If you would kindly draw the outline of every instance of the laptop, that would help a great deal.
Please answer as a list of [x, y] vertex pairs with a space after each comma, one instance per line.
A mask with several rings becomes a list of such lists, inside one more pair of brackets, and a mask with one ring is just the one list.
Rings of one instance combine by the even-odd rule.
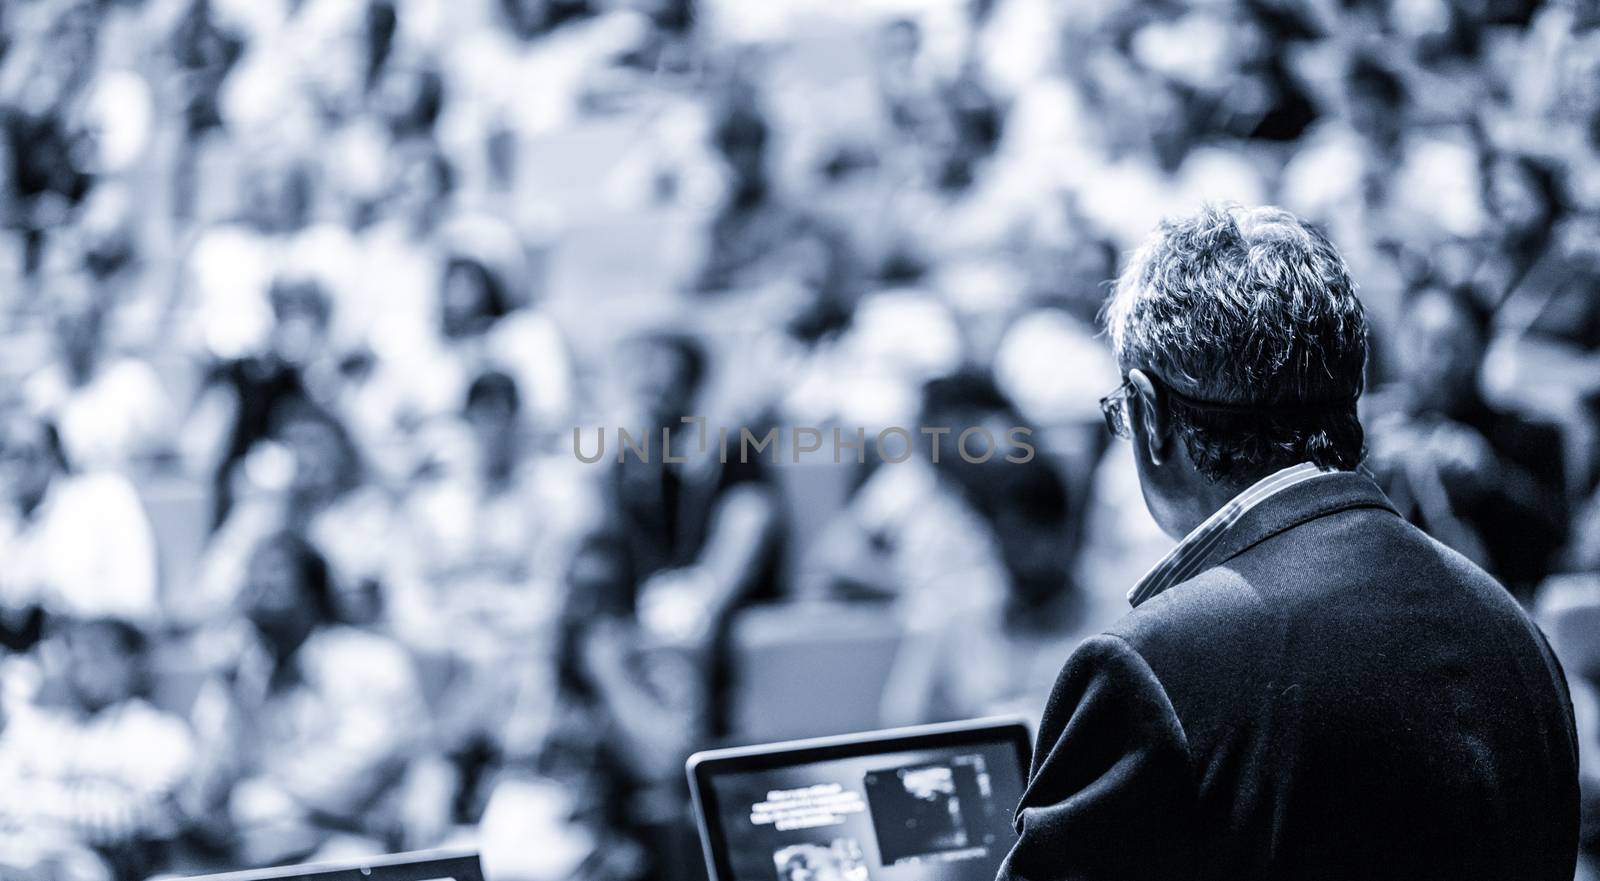
[[472, 852], [441, 850], [431, 850], [390, 855], [361, 860], [304, 864], [191, 877], [183, 881], [484, 881], [478, 855]]
[[1028, 726], [1020, 719], [1000, 718], [906, 728], [697, 753], [688, 760], [688, 772], [701, 839], [711, 881], [991, 881], [1016, 839], [1012, 818], [1023, 793], [1031, 750]]

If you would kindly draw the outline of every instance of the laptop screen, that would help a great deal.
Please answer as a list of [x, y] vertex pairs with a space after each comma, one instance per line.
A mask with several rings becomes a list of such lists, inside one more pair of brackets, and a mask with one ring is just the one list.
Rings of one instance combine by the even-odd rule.
[[735, 761], [701, 776], [701, 809], [718, 881], [991, 881], [1016, 838], [1011, 818], [1023, 792], [1026, 730], [1004, 726], [988, 730], [863, 742], [854, 749], [795, 751], [772, 756], [759, 767], [739, 767]]
[[477, 853], [442, 850], [431, 850], [396, 854], [342, 862], [312, 863], [189, 877], [182, 881], [485, 881]]

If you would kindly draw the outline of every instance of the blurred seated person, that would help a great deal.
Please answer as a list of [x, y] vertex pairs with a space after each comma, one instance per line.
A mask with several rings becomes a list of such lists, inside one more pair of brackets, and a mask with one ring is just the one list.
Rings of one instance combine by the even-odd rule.
[[465, 228], [476, 235], [470, 250], [464, 242], [445, 258], [440, 271], [433, 326], [413, 346], [388, 346], [386, 365], [406, 385], [406, 399], [401, 402], [400, 421], [415, 427], [437, 417], [454, 415], [472, 380], [485, 370], [500, 370], [515, 378], [526, 410], [544, 424], [565, 421], [571, 402], [571, 369], [565, 335], [548, 315], [525, 304], [515, 288], [522, 276], [522, 243], [508, 230], [490, 224]]
[[407, 540], [395, 550], [394, 583], [396, 626], [419, 645], [485, 652], [494, 655], [542, 631], [553, 623], [567, 556], [579, 530], [596, 516], [596, 501], [569, 458], [538, 457], [531, 446], [522, 397], [515, 379], [503, 372], [491, 369], [478, 375], [467, 390], [459, 420], [436, 431], [436, 460], [408, 495], [404, 512]]
[[988, 470], [988, 482], [976, 505], [997, 542], [1006, 571], [1005, 594], [988, 597], [980, 607], [952, 615], [930, 629], [912, 632], [903, 644], [884, 694], [884, 725], [894, 725], [1035, 712], [1046, 702], [1064, 659], [1102, 622], [1092, 621], [1091, 608], [1070, 572], [1068, 500], [1064, 483], [1045, 460], [1036, 457], [1027, 463], [1003, 462], [970, 467]]
[[883, 710], [886, 725], [952, 719], [1035, 706], [1050, 691], [1061, 661], [1082, 635], [1087, 609], [1072, 577], [1068, 496], [1065, 483], [1044, 459], [1014, 445], [1027, 426], [987, 373], [969, 367], [923, 385], [920, 428], [946, 430], [931, 436], [924, 455], [881, 462], [819, 544], [809, 577], [847, 595], [897, 597], [910, 630], [886, 687]]
[[149, 704], [148, 644], [144, 633], [127, 622], [109, 618], [64, 619], [58, 636], [47, 641], [40, 656], [46, 670], [40, 689], [28, 700], [8, 700], [0, 719], [0, 859], [0, 873], [10, 877], [102, 879], [144, 878], [161, 867], [165, 847], [181, 829], [180, 793], [190, 779], [196, 755], [192, 734], [184, 720]]
[[226, 76], [246, 49], [245, 42], [219, 22], [219, 17], [208, 0], [187, 0], [181, 16], [174, 24], [163, 48], [167, 49], [178, 73], [176, 100], [181, 108], [181, 138], [176, 171], [172, 185], [172, 210], [177, 221], [187, 221], [194, 212], [197, 181], [196, 169], [205, 135], [224, 127], [219, 107], [219, 94]]
[[1005, 128], [1008, 112], [985, 82], [981, 63], [970, 57], [962, 62], [952, 81], [939, 84], [935, 101], [921, 118], [919, 136], [912, 142], [911, 165], [904, 170], [886, 206], [886, 274], [895, 277], [913, 277], [944, 272], [953, 264], [981, 260], [998, 250], [1010, 249], [1039, 196], [1038, 176], [1020, 162], [990, 163]]
[[[996, 470], [1014, 465], [1005, 461], [1012, 428], [1025, 425], [987, 373], [966, 369], [924, 383], [917, 428], [938, 432], [917, 431], [900, 461], [902, 439], [885, 436], [879, 454], [885, 457], [814, 546], [801, 577], [805, 593], [896, 600], [912, 629], [937, 629], [951, 615], [990, 607], [1008, 593], [1011, 574], [995, 519], [1014, 501], [1004, 497], [1009, 481], [997, 480]], [[985, 464], [968, 463], [959, 450], [960, 434], [970, 428], [982, 428], [999, 447]], [[983, 457], [985, 450], [980, 435], [967, 442], [970, 458]], [[1064, 553], [1068, 534], [1064, 522], [1055, 540]], [[1052, 524], [1040, 521], [1035, 527], [1048, 531]]]
[[[1104, 300], [1104, 283], [1115, 275], [1117, 250], [1109, 241], [1095, 236], [1064, 205], [1052, 212], [1042, 212], [1025, 254], [1028, 306], [1011, 320], [995, 351], [993, 365], [996, 381], [1032, 426], [1037, 426], [1047, 445], [1067, 462], [1066, 473], [1079, 476], [1081, 483], [1068, 488], [1075, 499], [1086, 491], [1089, 480], [1109, 441], [1091, 388], [1114, 387], [1120, 379], [1117, 365], [1097, 325], [1097, 313]], [[1074, 533], [1082, 529], [1083, 504], [1074, 513]]]
[[274, 284], [269, 293], [273, 319], [266, 347], [261, 351], [220, 360], [207, 368], [196, 408], [209, 404], [212, 410], [226, 410], [226, 437], [213, 474], [213, 529], [219, 528], [230, 514], [234, 500], [235, 469], [255, 444], [270, 433], [272, 413], [287, 405], [314, 400], [313, 389], [331, 385], [325, 355], [333, 305], [325, 289], [310, 279], [284, 278]]
[[539, 765], [544, 772], [565, 781], [581, 801], [575, 818], [593, 829], [600, 844], [589, 861], [594, 876], [605, 878], [659, 877], [670, 874], [674, 865], [693, 865], [696, 843], [681, 808], [685, 794], [682, 766], [689, 753], [710, 737], [702, 650], [661, 638], [640, 623], [635, 606], [635, 580], [626, 536], [603, 530], [586, 537], [572, 557], [559, 647], [560, 681], [558, 715]]
[[533, 455], [517, 386], [509, 375], [491, 370], [475, 379], [467, 393], [460, 424], [441, 432], [441, 460], [408, 495], [403, 520], [405, 540], [393, 549], [385, 590], [389, 622], [409, 647], [441, 663], [449, 678], [436, 708], [442, 746], [466, 765], [531, 763], [548, 732], [555, 696], [556, 632], [573, 544], [599, 513], [595, 489], [582, 480], [581, 465], [565, 457]]
[[332, 241], [324, 237], [329, 228], [311, 226], [317, 195], [315, 164], [296, 149], [255, 149], [238, 151], [239, 168], [231, 170], [230, 186], [202, 189], [198, 195], [214, 200], [217, 190], [237, 189], [237, 193], [224, 193], [235, 216], [197, 228], [180, 270], [176, 323], [168, 335], [176, 344], [209, 360], [222, 361], [247, 357], [264, 348], [274, 320], [282, 321], [269, 297], [279, 271], [306, 249], [315, 251]]
[[248, 867], [306, 859], [325, 847], [351, 844], [374, 853], [429, 843], [444, 827], [453, 780], [424, 758], [430, 727], [416, 672], [406, 651], [387, 637], [343, 624], [326, 563], [307, 541], [292, 532], [278, 532], [253, 548], [236, 602], [236, 618], [224, 618], [198, 636], [195, 649], [211, 674], [191, 712], [204, 749], [198, 799], [206, 840], [232, 850], [232, 860]]
[[881, 24], [875, 37], [878, 51], [874, 55], [874, 77], [879, 99], [897, 140], [914, 146], [928, 137], [931, 121], [941, 112], [938, 75], [924, 47], [925, 41], [920, 23], [914, 18], [898, 17]]
[[75, 291], [61, 298], [54, 318], [58, 356], [26, 379], [23, 389], [31, 407], [58, 425], [63, 446], [71, 460], [85, 468], [121, 469], [132, 460], [147, 459], [164, 451], [171, 433], [171, 404], [154, 369], [145, 360], [108, 351], [105, 338], [106, 304], [92, 293]]
[[[848, 244], [839, 231], [785, 200], [770, 172], [770, 125], [745, 86], [735, 86], [717, 109], [712, 131], [713, 147], [727, 170], [726, 194], [708, 229], [704, 260], [690, 287], [698, 292], [751, 291], [775, 284], [792, 283], [809, 293], [819, 305], [832, 307], [844, 302], [853, 266]], [[821, 313], [807, 308], [797, 320], [816, 322]]]
[[382, 577], [392, 550], [393, 509], [388, 493], [366, 481], [366, 471], [348, 432], [333, 414], [302, 399], [290, 397], [269, 413], [267, 435], [252, 446], [232, 475], [239, 501], [211, 540], [201, 560], [197, 597], [190, 614], [203, 617], [229, 607], [243, 578], [249, 556], [263, 539], [286, 528], [302, 536], [325, 558], [333, 581], [335, 602], [350, 621], [372, 621], [381, 611]]
[[[648, 462], [629, 451], [610, 467], [603, 503], [615, 529], [625, 536], [630, 567], [638, 579], [635, 606], [645, 627], [664, 639], [691, 645], [721, 645], [729, 615], [744, 603], [776, 597], [776, 566], [781, 553], [776, 494], [759, 455], [740, 457], [732, 440], [727, 462], [721, 461], [714, 427], [681, 421], [693, 414], [708, 368], [708, 357], [700, 340], [676, 333], [653, 333], [625, 342], [620, 357], [622, 377], [634, 416], [620, 423], [647, 431]], [[670, 438], [672, 457], [688, 461], [666, 461], [662, 444], [664, 431]], [[719, 680], [728, 673], [720, 662], [713, 665], [712, 679]], [[702, 448], [699, 431], [708, 433]]]
[[[60, 229], [93, 188], [94, 179], [85, 166], [83, 151], [69, 148], [74, 135], [68, 114], [58, 112], [56, 107], [29, 109], [12, 100], [0, 109], [0, 158], [8, 159], [4, 183], [8, 185], [0, 203], [0, 228], [20, 238], [23, 273], [31, 274], [40, 268], [50, 234]], [[56, 55], [69, 66], [72, 53], [60, 50], [38, 53], [45, 61]], [[42, 104], [52, 104], [54, 99], [46, 97]], [[81, 75], [68, 77], [82, 83]], [[45, 85], [46, 92], [56, 88], [52, 85]], [[56, 80], [64, 85], [67, 79]]]
[[1468, 289], [1425, 288], [1412, 296], [1404, 309], [1399, 357], [1400, 379], [1395, 387], [1378, 392], [1369, 406], [1369, 467], [1399, 511], [1418, 526], [1486, 568], [1526, 601], [1565, 538], [1566, 512], [1561, 437], [1553, 427], [1532, 423], [1486, 404], [1477, 384], [1491, 318]]
[[1491, 369], [1484, 374], [1488, 392], [1496, 402], [1515, 402], [1519, 408], [1564, 425], [1572, 442], [1568, 449], [1573, 481], [1581, 488], [1591, 487], [1600, 471], [1600, 334], [1600, 224], [1600, 213], [1574, 215], [1557, 223], [1550, 252], [1524, 275], [1496, 315], [1494, 344], [1488, 356]]
[[[768, 344], [759, 350], [767, 362], [741, 366], [741, 371], [767, 387], [766, 395], [777, 401], [774, 408], [786, 425], [859, 426], [872, 437], [884, 427], [909, 424], [916, 417], [922, 385], [929, 379], [949, 372], [961, 363], [965, 343], [961, 321], [943, 299], [923, 289], [882, 289], [866, 294], [856, 304], [845, 329], [809, 348]], [[853, 475], [852, 490], [863, 475]]]
[[6, 493], [0, 515], [0, 627], [7, 646], [20, 649], [38, 638], [40, 615], [110, 616], [148, 623], [160, 616], [156, 550], [152, 529], [134, 487], [124, 476], [111, 472], [80, 472], [69, 463], [56, 428], [13, 404], [0, 419], [0, 484]]
[[1475, 268], [1474, 281], [1500, 301], [1528, 281], [1540, 283], [1534, 272], [1544, 275], [1561, 262], [1554, 235], [1565, 209], [1559, 171], [1543, 160], [1517, 153], [1500, 153], [1487, 160], [1483, 178], [1484, 202], [1491, 214], [1494, 235], [1482, 264]]

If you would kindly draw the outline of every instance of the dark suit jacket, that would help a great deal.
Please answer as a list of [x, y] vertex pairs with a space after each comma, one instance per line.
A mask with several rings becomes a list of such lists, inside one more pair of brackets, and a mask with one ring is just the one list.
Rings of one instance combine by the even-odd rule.
[[1571, 881], [1578, 831], [1576, 735], [1562, 671], [1542, 635], [1505, 590], [1488, 575], [1401, 519], [1369, 478], [1344, 472], [1294, 486], [1258, 505], [1225, 533], [1200, 574], [1144, 602], [1109, 632], [1086, 641], [1065, 664], [1043, 716], [1031, 778], [1015, 819], [1021, 838], [1001, 869], [1001, 879], [1451, 879]]

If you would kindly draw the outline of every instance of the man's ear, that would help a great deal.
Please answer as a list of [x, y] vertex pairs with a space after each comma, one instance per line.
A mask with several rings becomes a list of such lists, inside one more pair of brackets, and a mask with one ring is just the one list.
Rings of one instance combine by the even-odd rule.
[[1142, 431], [1135, 434], [1135, 442], [1142, 441], [1146, 446], [1150, 462], [1154, 465], [1165, 464], [1165, 451], [1169, 443], [1168, 431], [1169, 418], [1165, 408], [1159, 399], [1156, 387], [1147, 374], [1137, 368], [1128, 372], [1128, 380], [1133, 387], [1132, 397], [1137, 398], [1137, 404], [1130, 416], [1139, 422]]

